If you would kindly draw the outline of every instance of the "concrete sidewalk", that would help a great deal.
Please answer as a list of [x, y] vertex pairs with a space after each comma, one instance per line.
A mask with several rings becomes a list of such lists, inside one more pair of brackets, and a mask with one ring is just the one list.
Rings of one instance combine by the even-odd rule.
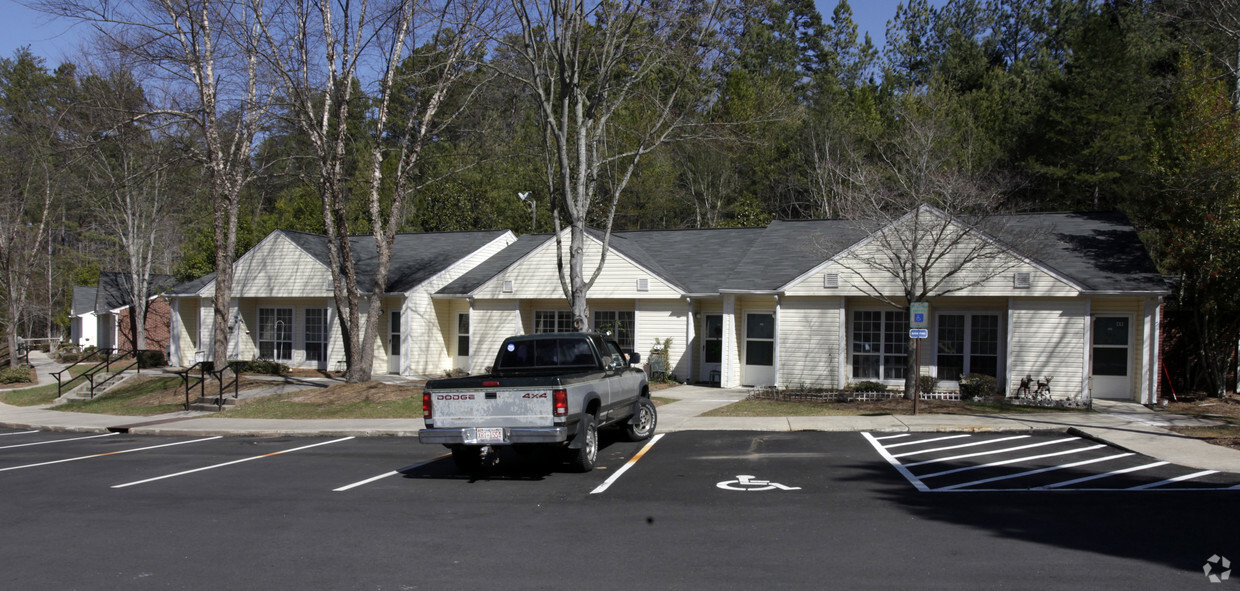
[[[697, 430], [792, 431], [965, 432], [1008, 432], [1061, 431], [1103, 441], [1123, 449], [1192, 468], [1240, 473], [1240, 452], [1176, 434], [1165, 427], [1213, 425], [1214, 421], [1156, 412], [1135, 403], [1098, 400], [1093, 413], [1037, 413], [994, 415], [849, 416], [830, 417], [706, 417], [700, 415], [744, 398], [749, 391], [685, 385], [655, 392], [654, 396], [675, 401], [659, 407], [658, 432]], [[424, 425], [421, 419], [367, 419], [287, 420], [219, 418], [212, 413], [179, 412], [147, 417], [131, 417], [63, 412], [43, 408], [0, 405], [0, 427], [85, 432], [119, 431], [140, 434], [179, 436], [231, 435], [236, 436], [379, 436], [414, 437]]]

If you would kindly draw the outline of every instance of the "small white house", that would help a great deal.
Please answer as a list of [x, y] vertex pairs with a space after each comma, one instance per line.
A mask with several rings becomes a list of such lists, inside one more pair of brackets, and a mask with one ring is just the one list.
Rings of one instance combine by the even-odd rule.
[[[230, 359], [276, 361], [294, 367], [324, 370], [342, 368], [345, 357], [329, 267], [326, 236], [277, 229], [234, 263], [234, 281], [228, 323]], [[375, 345], [375, 372], [408, 375], [436, 374], [452, 367], [444, 338], [451, 315], [450, 302], [434, 302], [429, 295], [516, 240], [511, 231], [398, 234], [394, 245], [380, 323], [380, 336]], [[214, 274], [179, 286], [167, 295], [173, 304], [171, 363], [185, 367], [210, 358], [213, 318]], [[362, 292], [372, 292], [377, 258], [372, 236], [352, 237], [352, 249]]]

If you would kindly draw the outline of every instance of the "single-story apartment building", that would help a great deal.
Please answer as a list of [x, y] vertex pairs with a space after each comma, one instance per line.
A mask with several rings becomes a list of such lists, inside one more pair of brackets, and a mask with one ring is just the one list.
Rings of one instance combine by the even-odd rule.
[[[777, 221], [763, 227], [613, 232], [604, 268], [589, 293], [591, 328], [612, 330], [623, 346], [645, 354], [670, 338], [669, 369], [679, 380], [737, 386], [845, 386], [860, 381], [879, 381], [896, 388], [904, 382], [910, 320], [900, 283], [887, 262], [908, 259], [890, 251], [901, 241], [889, 239], [912, 227], [952, 236], [925, 277], [938, 286], [927, 300], [930, 311], [919, 359], [922, 374], [937, 376], [941, 390], [957, 389], [961, 377], [971, 373], [992, 375], [1011, 394], [1024, 376], [1053, 377], [1052, 393], [1058, 397], [1122, 398], [1150, 402], [1156, 399], [1160, 304], [1168, 291], [1132, 226], [1121, 213], [1024, 214], [996, 218], [1003, 233], [984, 231], [925, 205], [886, 226], [845, 220]], [[389, 287], [394, 309], [410, 310], [399, 319], [428, 318], [397, 329], [403, 340], [385, 346], [384, 355], [399, 349], [411, 358], [383, 369], [410, 375], [434, 375], [457, 367], [476, 374], [487, 369], [502, 338], [515, 334], [573, 330], [572, 318], [558, 278], [555, 235], [502, 236], [473, 251], [461, 250], [462, 262], [418, 289], [416, 311]], [[284, 257], [262, 243], [238, 261], [237, 319], [249, 332], [274, 316], [258, 312], [275, 299], [304, 297], [292, 287], [324, 279], [308, 253], [294, 266], [257, 261]], [[183, 336], [210, 319], [210, 298], [199, 288], [196, 302], [180, 302]], [[232, 343], [238, 359], [280, 351], [246, 333]], [[592, 230], [587, 237], [586, 270], [601, 258], [603, 234]], [[265, 239], [293, 248], [294, 234], [280, 231]], [[320, 286], [315, 305], [330, 308], [330, 293]], [[182, 349], [198, 349], [196, 337], [182, 336]], [[299, 327], [298, 303], [284, 319]], [[184, 308], [197, 305], [200, 311], [189, 321]], [[973, 261], [968, 254], [985, 250], [991, 254]], [[323, 239], [297, 234], [299, 242]], [[267, 286], [260, 295], [251, 286]]]
[[[70, 340], [81, 348], [94, 347], [105, 349], [132, 349], [135, 341], [130, 316], [132, 309], [131, 297], [133, 280], [131, 274], [120, 272], [101, 272], [96, 286], [74, 286], [71, 307], [71, 323]], [[148, 278], [147, 307], [144, 323], [146, 349], [167, 352], [170, 338], [170, 321], [171, 309], [167, 300], [160, 293], [176, 285], [175, 279], [170, 275], [155, 274]]]

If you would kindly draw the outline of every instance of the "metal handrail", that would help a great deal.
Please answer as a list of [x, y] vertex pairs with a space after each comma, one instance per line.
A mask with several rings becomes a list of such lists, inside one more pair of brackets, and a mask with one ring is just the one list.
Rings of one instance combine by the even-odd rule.
[[198, 361], [185, 370], [176, 373], [181, 376], [183, 385], [185, 392], [185, 401], [184, 406], [185, 410], [189, 410], [190, 406], [190, 391], [192, 387], [189, 383], [189, 376], [195, 368], [199, 368], [199, 380], [196, 385], [200, 386], [200, 397], [205, 397], [205, 378], [208, 366], [213, 366], [213, 362], [209, 361]]
[[[99, 348], [83, 357], [72, 364], [59, 371], [50, 373], [56, 378], [58, 385], [58, 397], [63, 394], [63, 388], [72, 384], [79, 379], [87, 378], [90, 374], [97, 373], [99, 367], [102, 366], [110, 367], [111, 355], [115, 349], [105, 348]], [[100, 354], [105, 354], [105, 360], [96, 364], [81, 374], [72, 377], [67, 381], [62, 381], [62, 374], [69, 371], [70, 369], [87, 361]]]
[[229, 362], [223, 369], [211, 372], [216, 378], [219, 388], [218, 396], [216, 397], [217, 407], [219, 411], [223, 411], [224, 401], [224, 392], [227, 387], [224, 383], [223, 376], [228, 370], [233, 369], [233, 380], [231, 384], [234, 390], [233, 395], [234, 400], [239, 399], [239, 381], [240, 373], [233, 368], [240, 362]]

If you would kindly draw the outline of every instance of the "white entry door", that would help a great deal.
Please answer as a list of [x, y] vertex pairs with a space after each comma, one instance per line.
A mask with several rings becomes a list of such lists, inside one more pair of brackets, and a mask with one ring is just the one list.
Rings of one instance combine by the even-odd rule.
[[1100, 315], [1093, 318], [1091, 362], [1091, 375], [1092, 397], [1097, 398], [1128, 399], [1133, 398], [1132, 349], [1132, 336], [1133, 320], [1131, 316], [1118, 315], [1114, 316], [1104, 316]]
[[744, 346], [742, 364], [742, 386], [769, 386], [775, 383], [774, 353], [775, 349], [775, 316], [773, 312], [747, 312], [745, 316], [744, 333]]
[[463, 370], [468, 372], [471, 370], [470, 365], [470, 316], [469, 312], [459, 312], [457, 316], [456, 347], [454, 359], [454, 368]]
[[703, 316], [703, 323], [701, 335], [701, 363], [699, 380], [704, 382], [717, 383], [721, 382], [721, 369], [723, 337], [723, 316], [718, 314], [708, 314]]
[[401, 367], [401, 315], [399, 310], [394, 310], [390, 312], [388, 349], [388, 373], [393, 374], [399, 374]]

